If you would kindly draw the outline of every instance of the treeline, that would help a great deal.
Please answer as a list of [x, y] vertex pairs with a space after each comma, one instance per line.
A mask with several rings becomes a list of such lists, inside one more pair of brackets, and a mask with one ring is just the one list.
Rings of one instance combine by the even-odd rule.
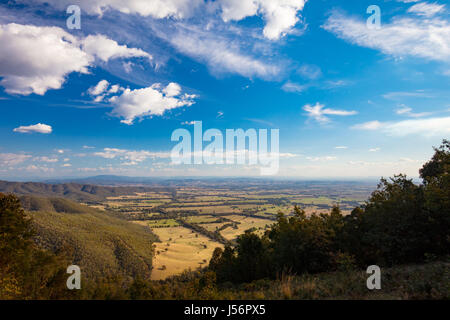
[[183, 219], [177, 219], [176, 221], [182, 226], [192, 230], [209, 238], [214, 241], [224, 244], [229, 244], [229, 241], [222, 236], [218, 230], [214, 231], [210, 231], [198, 224], [192, 223], [190, 223]]
[[208, 268], [216, 273], [218, 282], [230, 281], [237, 283], [266, 278], [273, 278], [282, 273], [299, 274], [324, 272], [342, 269], [351, 269], [376, 264], [380, 266], [390, 266], [408, 263], [418, 263], [450, 254], [450, 141], [444, 140], [442, 146], [436, 149], [433, 158], [421, 168], [420, 173], [423, 183], [418, 186], [404, 175], [398, 175], [388, 180], [383, 178], [364, 206], [355, 208], [349, 216], [343, 216], [338, 206], [334, 207], [329, 214], [313, 214], [308, 218], [303, 210], [297, 207], [292, 218], [279, 213], [276, 224], [261, 237], [249, 231], [239, 237], [235, 247], [227, 246], [223, 249], [217, 248], [214, 252]]

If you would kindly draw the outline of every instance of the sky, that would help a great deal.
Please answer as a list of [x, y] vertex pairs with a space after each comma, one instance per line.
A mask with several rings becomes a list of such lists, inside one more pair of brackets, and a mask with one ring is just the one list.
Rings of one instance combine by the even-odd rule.
[[[193, 132], [193, 123], [201, 121], [204, 131], [214, 128], [225, 134], [227, 129], [279, 129], [279, 169], [276, 176], [295, 178], [377, 178], [402, 173], [415, 177], [418, 170], [444, 138], [450, 138], [450, 8], [446, 1], [384, 0], [357, 1], [301, 0], [15, 0], [0, 3], [0, 179], [19, 180], [103, 175], [152, 176], [260, 176], [259, 166], [251, 164], [173, 164], [169, 155], [177, 142], [171, 140], [172, 133], [179, 128]], [[80, 10], [79, 21], [72, 10], [70, 5], [77, 5]]]

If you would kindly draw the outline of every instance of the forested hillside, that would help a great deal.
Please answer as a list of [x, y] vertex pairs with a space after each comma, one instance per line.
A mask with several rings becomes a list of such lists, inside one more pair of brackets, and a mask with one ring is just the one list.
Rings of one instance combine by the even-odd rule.
[[78, 201], [87, 202], [94, 202], [102, 200], [109, 197], [131, 194], [138, 192], [147, 192], [155, 190], [155, 187], [141, 187], [137, 186], [129, 187], [114, 187], [100, 186], [85, 184], [70, 183], [58, 184], [50, 184], [34, 182], [16, 182], [0, 181], [0, 192], [5, 193], [13, 193], [19, 195], [31, 195], [49, 197], [62, 197]]
[[120, 275], [133, 277], [139, 275], [145, 278], [150, 276], [152, 265], [153, 252], [152, 243], [158, 239], [151, 233], [150, 229], [118, 218], [107, 212], [101, 211], [64, 199], [57, 199], [26, 197], [21, 199], [26, 209], [31, 209], [30, 214], [37, 234], [35, 240], [40, 246], [53, 252], [66, 251], [66, 255], [71, 256], [73, 263], [80, 266], [85, 276], [93, 278], [110, 275]]

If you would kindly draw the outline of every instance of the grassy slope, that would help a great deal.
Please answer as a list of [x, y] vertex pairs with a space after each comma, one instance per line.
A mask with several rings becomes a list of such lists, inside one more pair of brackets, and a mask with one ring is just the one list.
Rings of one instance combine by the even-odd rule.
[[170, 278], [163, 282], [157, 290], [162, 295], [154, 297], [161, 299], [228, 299], [233, 300], [238, 299], [251, 300], [255, 299], [278, 300], [286, 299], [301, 300], [322, 300], [327, 299], [350, 300], [355, 299], [362, 300], [373, 299], [382, 300], [435, 299], [450, 299], [450, 262], [433, 262], [417, 265], [403, 265], [390, 268], [381, 268], [381, 290], [367, 290], [366, 283], [368, 276], [364, 270], [352, 270], [323, 273], [313, 275], [289, 276], [282, 276], [280, 280], [259, 280], [248, 284], [234, 285], [230, 283], [221, 285], [217, 287], [206, 287], [198, 289], [198, 285], [194, 287], [184, 279], [192, 279], [188, 272], [183, 275]]
[[53, 198], [41, 198], [26, 196], [21, 199], [24, 207], [33, 219], [37, 232], [36, 241], [45, 248], [56, 252], [67, 247], [74, 264], [79, 265], [84, 275], [89, 278], [102, 277], [112, 275], [134, 276], [138, 274], [150, 276], [153, 254], [152, 243], [158, 239], [148, 228], [120, 219], [107, 212], [97, 210], [65, 199]]

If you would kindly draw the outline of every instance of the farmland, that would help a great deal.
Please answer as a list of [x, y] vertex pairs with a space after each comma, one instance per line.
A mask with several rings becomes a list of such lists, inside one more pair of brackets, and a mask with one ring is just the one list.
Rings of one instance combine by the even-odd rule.
[[131, 194], [107, 197], [102, 201], [92, 202], [90, 206], [118, 213], [128, 220], [151, 229], [160, 240], [154, 244], [155, 250], [152, 278], [156, 280], [163, 279], [168, 276], [181, 273], [185, 269], [206, 266], [214, 249], [229, 243], [233, 244], [237, 237], [249, 229], [261, 235], [273, 224], [278, 213], [292, 214], [295, 205], [302, 207], [308, 215], [315, 213], [327, 213], [333, 205], [339, 205], [344, 214], [350, 212], [354, 207], [363, 203], [373, 188], [373, 184], [318, 182], [314, 183], [282, 182], [268, 184], [264, 181], [245, 180], [243, 184], [231, 179], [223, 182], [197, 180], [193, 182], [180, 180], [168, 186], [148, 192], [138, 192]]

